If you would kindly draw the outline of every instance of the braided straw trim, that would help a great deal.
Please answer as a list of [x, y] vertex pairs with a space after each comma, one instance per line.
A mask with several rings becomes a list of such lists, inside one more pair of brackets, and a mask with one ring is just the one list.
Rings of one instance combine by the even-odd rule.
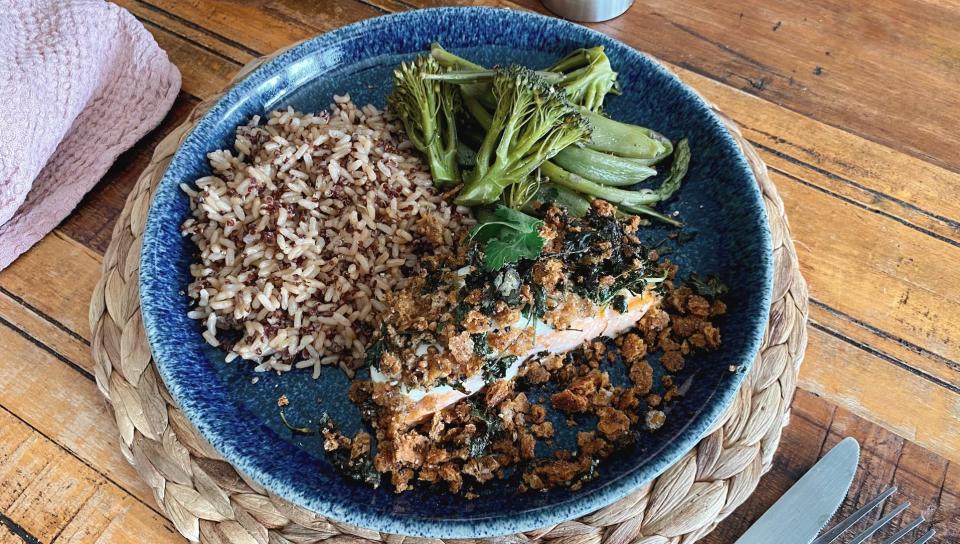
[[[327, 541], [331, 544], [441, 544], [445, 541], [398, 536], [354, 527], [318, 515], [273, 495], [233, 468], [198, 434], [175, 405], [157, 373], [142, 325], [138, 293], [139, 258], [145, 220], [154, 189], [187, 133], [222, 94], [199, 103], [186, 122], [160, 142], [122, 210], [103, 260], [103, 274], [94, 292], [89, 313], [96, 382], [111, 405], [120, 431], [122, 453], [151, 487], [157, 503], [186, 538], [205, 543], [288, 544]], [[767, 472], [787, 421], [806, 341], [808, 290], [799, 272], [783, 204], [759, 156], [730, 119], [714, 108], [746, 155], [761, 188], [773, 236], [775, 272], [773, 302], [760, 353], [731, 406], [697, 446], [656, 479], [621, 500], [584, 517], [542, 529], [495, 539], [500, 543], [602, 544], [690, 544], [701, 538], [749, 497], [762, 474]], [[253, 60], [234, 77], [238, 80], [273, 56]]]

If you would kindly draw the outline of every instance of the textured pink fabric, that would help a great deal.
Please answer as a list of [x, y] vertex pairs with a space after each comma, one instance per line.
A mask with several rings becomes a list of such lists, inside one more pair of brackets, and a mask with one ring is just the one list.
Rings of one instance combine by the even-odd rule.
[[0, 116], [5, 124], [0, 133], [0, 270], [9, 264], [62, 221], [105, 173], [119, 154], [130, 147], [164, 118], [180, 88], [180, 74], [151, 36], [133, 16], [115, 5], [97, 0], [0, 0]]

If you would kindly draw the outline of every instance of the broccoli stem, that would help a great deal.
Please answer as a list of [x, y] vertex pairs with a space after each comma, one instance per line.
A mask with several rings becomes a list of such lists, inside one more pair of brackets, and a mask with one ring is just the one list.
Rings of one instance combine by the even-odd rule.
[[463, 98], [463, 105], [475, 120], [481, 125], [483, 129], [487, 130], [491, 127], [493, 117], [485, 107], [480, 102], [478, 98], [466, 95]]
[[[438, 185], [442, 186], [459, 183], [461, 178], [458, 157], [458, 146], [456, 121], [453, 113], [455, 109], [452, 92], [440, 93], [441, 108], [444, 113], [442, 120], [443, 126], [438, 128], [436, 134], [442, 134], [440, 145], [427, 145], [427, 154], [432, 176]], [[428, 115], [425, 111], [422, 115], [425, 122]]]
[[458, 56], [446, 50], [438, 43], [435, 42], [431, 44], [431, 54], [441, 66], [449, 69], [474, 70], [480, 71], [486, 69], [480, 65]]
[[563, 94], [550, 87], [534, 72], [525, 68], [514, 66], [506, 69], [498, 69], [493, 81], [493, 91], [497, 104], [496, 110], [484, 126], [487, 130], [476, 156], [476, 167], [465, 176], [465, 183], [457, 197], [457, 203], [465, 205], [487, 204], [496, 201], [506, 187], [522, 182], [545, 161], [564, 148], [589, 136], [590, 127]]
[[[449, 71], [485, 71], [486, 69], [482, 66], [469, 61], [446, 50], [439, 44], [435, 42], [431, 46], [431, 55], [437, 62], [442, 67]], [[492, 85], [492, 74], [490, 81], [486, 81], [461, 85], [461, 90], [463, 95], [492, 97], [491, 93]]]
[[[496, 70], [482, 69], [477, 70], [469, 69], [455, 70], [434, 74], [425, 74], [423, 79], [442, 81], [459, 85], [478, 84], [486, 84], [491, 82], [496, 74]], [[558, 82], [562, 79], [562, 75], [551, 72], [530, 70], [534, 73], [539, 76], [547, 83], [552, 85]]]
[[394, 72], [393, 90], [388, 99], [388, 108], [401, 119], [408, 137], [415, 148], [425, 156], [435, 183], [440, 186], [460, 182], [460, 172], [457, 160], [457, 131], [455, 115], [456, 102], [459, 97], [456, 87], [439, 81], [426, 80], [424, 75], [438, 72], [442, 69], [437, 61], [431, 57], [424, 55], [409, 63], [403, 62]]

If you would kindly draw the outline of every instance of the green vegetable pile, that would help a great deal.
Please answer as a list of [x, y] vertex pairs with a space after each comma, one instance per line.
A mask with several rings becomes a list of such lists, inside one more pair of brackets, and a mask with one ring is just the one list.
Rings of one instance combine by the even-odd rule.
[[[679, 221], [654, 209], [657, 204], [670, 198], [678, 190], [690, 164], [690, 147], [684, 138], [675, 143], [651, 129], [613, 120], [601, 114], [605, 96], [620, 93], [617, 77], [602, 47], [578, 49], [541, 72], [517, 64], [489, 69], [459, 57], [434, 43], [430, 52], [396, 68], [388, 107], [401, 120], [414, 147], [425, 157], [437, 186], [459, 186], [456, 203], [473, 207], [479, 223], [470, 234], [484, 246], [484, 268], [498, 270], [508, 263], [539, 257], [544, 245], [535, 203], [551, 203], [565, 208], [572, 216], [584, 216], [592, 199], [603, 199], [616, 206], [621, 215], [642, 215], [678, 227]], [[672, 156], [670, 166], [657, 187], [638, 186], [658, 174], [656, 166]]]

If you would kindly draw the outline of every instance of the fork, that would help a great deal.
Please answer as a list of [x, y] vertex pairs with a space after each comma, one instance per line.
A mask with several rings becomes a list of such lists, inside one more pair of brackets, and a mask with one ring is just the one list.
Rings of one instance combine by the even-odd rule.
[[[897, 486], [891, 486], [859, 509], [814, 540], [811, 544], [828, 544], [836, 542], [844, 533], [873, 510], [884, 503], [887, 499], [897, 491]], [[900, 504], [847, 543], [849, 544], [862, 544], [907, 509], [911, 505], [908, 501]], [[880, 544], [894, 544], [910, 533], [925, 521], [924, 515], [920, 515]], [[930, 529], [912, 544], [923, 544], [929, 541], [935, 534], [935, 530]]]

